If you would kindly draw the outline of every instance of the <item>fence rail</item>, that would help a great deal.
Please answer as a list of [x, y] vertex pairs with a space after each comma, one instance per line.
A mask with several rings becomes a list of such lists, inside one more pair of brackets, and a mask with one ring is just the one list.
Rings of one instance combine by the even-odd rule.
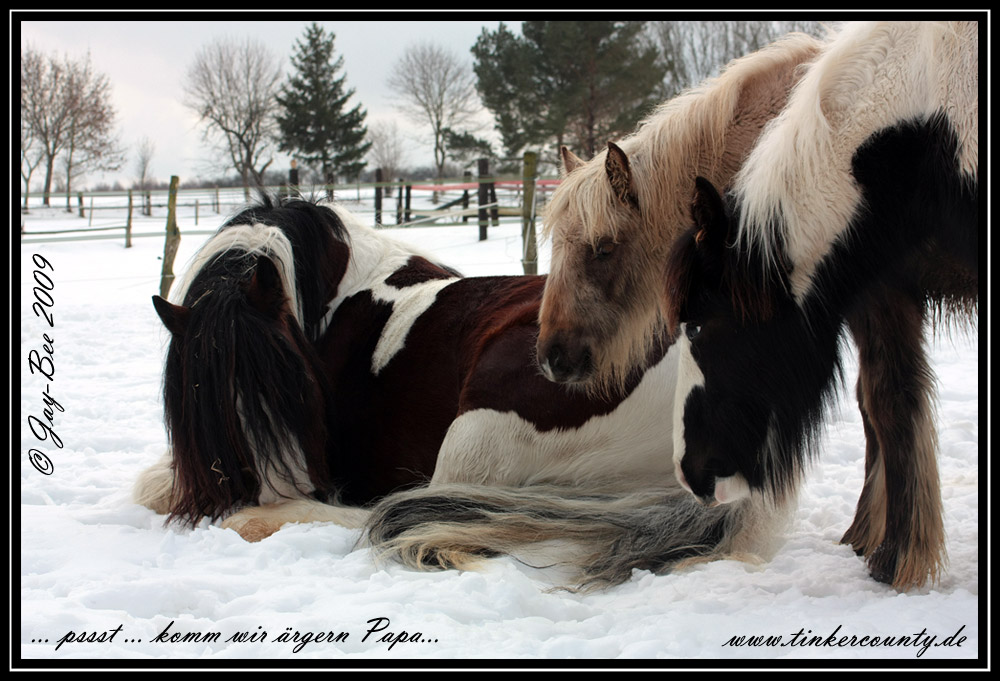
[[[432, 183], [395, 181], [334, 186], [335, 196], [342, 203], [374, 199], [373, 223], [376, 227], [385, 226], [382, 215], [395, 213], [395, 227], [400, 228], [462, 223], [478, 220], [480, 240], [486, 239], [488, 225], [498, 226], [501, 218], [518, 218], [522, 221], [525, 244], [525, 271], [534, 260], [534, 249], [528, 247], [528, 238], [533, 242], [536, 205], [543, 200], [538, 197], [558, 184], [560, 180], [535, 178], [533, 156], [530, 151], [525, 157], [525, 170], [520, 178], [492, 177], [486, 162], [480, 162], [478, 176]], [[124, 192], [76, 193], [79, 218], [88, 218], [88, 227], [46, 230], [26, 230], [22, 214], [21, 244], [123, 239], [126, 247], [130, 247], [132, 238], [165, 237], [169, 230], [148, 231], [154, 209], [173, 207], [170, 213], [176, 221], [183, 209], [182, 224], [193, 218], [194, 228], [184, 227], [183, 234], [208, 235], [215, 233], [216, 229], [197, 229], [200, 213], [207, 210], [220, 215], [227, 206], [230, 213], [247, 204], [259, 190], [280, 195], [292, 194], [315, 198], [331, 191], [330, 185], [284, 185], [253, 190], [243, 188], [179, 189], [175, 180], [171, 190], [131, 190]], [[125, 212], [125, 224], [93, 225], [95, 213], [107, 215], [117, 210]], [[141, 231], [133, 231], [133, 208], [137, 203], [145, 217]], [[414, 192], [431, 193], [431, 206], [418, 206], [414, 200]], [[390, 198], [390, 189], [396, 191], [395, 208], [383, 210], [382, 197]], [[67, 198], [66, 194], [50, 194], [50, 203], [55, 204]], [[457, 198], [447, 198], [456, 192], [462, 192]], [[355, 193], [355, 199], [347, 198], [350, 193]], [[498, 188], [504, 201], [498, 200]], [[364, 215], [370, 211], [353, 211]], [[22, 194], [20, 204], [26, 205]], [[381, 172], [375, 175], [381, 181]]]

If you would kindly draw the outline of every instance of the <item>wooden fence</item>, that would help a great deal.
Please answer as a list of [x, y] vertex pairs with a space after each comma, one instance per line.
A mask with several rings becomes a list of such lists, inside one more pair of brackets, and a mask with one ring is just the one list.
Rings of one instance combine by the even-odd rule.
[[[486, 160], [480, 160], [476, 179], [469, 174], [460, 181], [438, 184], [423, 184], [382, 181], [382, 170], [377, 170], [375, 184], [301, 186], [290, 184], [264, 189], [281, 195], [328, 196], [335, 193], [339, 197], [354, 189], [359, 199], [363, 188], [374, 192], [374, 226], [386, 226], [383, 217], [393, 212], [382, 203], [390, 188], [395, 190], [395, 227], [428, 226], [445, 219], [465, 223], [474, 218], [478, 223], [480, 240], [486, 240], [489, 225], [498, 226], [501, 217], [521, 218], [524, 243], [523, 265], [526, 273], [537, 272], [537, 256], [535, 252], [535, 219], [538, 190], [546, 191], [558, 184], [558, 180], [538, 180], [536, 173], [536, 156], [532, 151], [524, 155], [523, 172], [520, 178], [491, 177]], [[116, 195], [128, 200], [125, 206], [110, 200], [115, 194], [77, 194], [77, 215], [88, 220], [88, 227], [40, 231], [27, 231], [22, 220], [21, 242], [26, 244], [54, 241], [74, 241], [123, 238], [125, 247], [131, 247], [133, 237], [162, 237], [166, 239], [163, 277], [172, 280], [167, 259], [171, 242], [179, 238], [178, 216], [180, 209], [193, 209], [193, 223], [197, 228], [201, 211], [208, 210], [220, 215], [226, 205], [233, 211], [247, 203], [247, 196], [254, 196], [251, 190], [180, 190], [176, 176], [172, 178], [167, 193], [132, 190]], [[144, 215], [151, 216], [154, 208], [167, 208], [167, 225], [165, 231], [134, 233], [133, 214], [137, 204]], [[461, 192], [457, 198], [435, 205], [433, 209], [414, 207], [413, 196], [414, 191], [429, 191], [442, 194]], [[126, 210], [125, 224], [93, 226], [95, 213]], [[497, 198], [497, 188], [515, 196], [518, 205], [501, 205]], [[214, 229], [202, 230], [185, 228], [184, 234], [212, 234]], [[242, 201], [224, 202], [225, 193], [244, 196]], [[95, 205], [95, 196], [105, 200]], [[153, 199], [163, 195], [162, 203]]]

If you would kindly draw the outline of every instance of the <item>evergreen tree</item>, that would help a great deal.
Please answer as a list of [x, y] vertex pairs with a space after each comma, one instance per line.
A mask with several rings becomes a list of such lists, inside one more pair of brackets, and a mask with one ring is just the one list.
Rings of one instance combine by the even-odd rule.
[[631, 132], [637, 123], [660, 99], [664, 71], [657, 48], [641, 38], [645, 22], [602, 22], [532, 21], [522, 23], [522, 36], [515, 36], [502, 23], [495, 33], [484, 31], [473, 48], [479, 91], [487, 108], [492, 112], [508, 154], [517, 155], [526, 145], [569, 144], [582, 156], [590, 157], [609, 140]]
[[304, 41], [296, 41], [296, 51], [291, 61], [296, 72], [283, 87], [277, 99], [282, 109], [277, 117], [281, 139], [280, 150], [297, 154], [298, 160], [310, 166], [319, 166], [325, 180], [330, 182], [335, 175], [351, 178], [359, 175], [365, 164], [362, 159], [372, 144], [365, 141], [367, 130], [364, 121], [367, 114], [360, 104], [346, 112], [347, 101], [354, 95], [354, 89], [345, 89], [346, 75], [336, 77], [343, 66], [343, 57], [334, 58], [334, 34], [328, 34], [314, 22], [306, 31]]

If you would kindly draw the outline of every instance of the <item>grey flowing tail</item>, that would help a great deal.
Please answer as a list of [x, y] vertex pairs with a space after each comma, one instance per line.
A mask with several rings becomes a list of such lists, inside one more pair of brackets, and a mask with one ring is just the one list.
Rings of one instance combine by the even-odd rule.
[[742, 503], [706, 508], [685, 490], [667, 488], [624, 494], [602, 494], [555, 486], [504, 488], [457, 484], [426, 487], [391, 495], [375, 506], [367, 525], [368, 538], [374, 551], [416, 569], [472, 569], [484, 559], [508, 554], [517, 557], [543, 542], [561, 542], [560, 565], [570, 568], [575, 586], [585, 589], [608, 587], [628, 580], [634, 568], [663, 573], [689, 559], [720, 557], [731, 554], [759, 553], [760, 540], [771, 533], [761, 523], [782, 515], [762, 500], [751, 497]]

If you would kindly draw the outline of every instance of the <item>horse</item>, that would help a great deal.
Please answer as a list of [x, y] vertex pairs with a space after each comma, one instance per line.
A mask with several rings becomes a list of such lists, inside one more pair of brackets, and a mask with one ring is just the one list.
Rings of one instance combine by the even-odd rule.
[[[543, 497], [551, 486], [612, 490], [633, 489], [641, 481], [660, 480], [688, 508], [687, 495], [672, 477], [670, 422], [661, 417], [672, 405], [676, 357], [658, 345], [615, 395], [596, 396], [545, 380], [533, 359], [544, 276], [463, 277], [434, 258], [365, 225], [342, 207], [266, 198], [229, 220], [199, 251], [169, 302], [154, 296], [154, 307], [171, 336], [164, 371], [164, 408], [171, 449], [135, 483], [135, 500], [189, 526], [207, 517], [251, 540], [261, 540], [288, 522], [328, 521], [361, 528], [376, 500], [406, 488], [524, 487]], [[675, 537], [681, 547], [699, 538], [686, 529]]]
[[757, 51], [731, 61], [719, 75], [661, 104], [634, 132], [585, 163], [563, 147], [564, 177], [545, 210], [544, 233], [551, 242], [551, 264], [541, 309], [537, 356], [544, 372], [553, 381], [586, 385], [590, 389], [617, 384], [644, 356], [664, 317], [663, 267], [669, 247], [690, 225], [689, 205], [695, 176], [704, 176], [720, 187], [728, 183], [750, 152], [764, 125], [781, 111], [806, 65], [819, 54], [822, 42], [805, 34], [790, 34]]
[[189, 525], [206, 516], [215, 519], [243, 504], [275, 502], [288, 496], [302, 497], [324, 490], [327, 472], [324, 382], [319, 378], [319, 361], [313, 346], [322, 333], [325, 310], [346, 265], [343, 227], [320, 209], [307, 203], [276, 205], [268, 198], [233, 217], [201, 248], [174, 290], [173, 303], [154, 295], [152, 304], [171, 337], [164, 369], [164, 414], [171, 447], [158, 463], [141, 475], [134, 488], [135, 501]]
[[865, 558], [872, 578], [903, 591], [935, 582], [947, 565], [933, 417], [933, 380], [924, 345], [924, 326], [945, 322], [974, 325], [978, 317], [978, 24], [974, 22], [878, 22], [847, 25], [832, 41], [795, 90], [785, 110], [767, 128], [724, 199], [708, 179], [697, 180], [692, 210], [695, 226], [677, 241], [666, 265], [670, 324], [676, 329], [681, 356], [675, 404], [675, 468], [682, 484], [706, 504], [727, 504], [756, 493], [778, 498], [796, 487], [809, 460], [816, 458], [816, 435], [830, 399], [842, 381], [843, 338], [848, 332], [857, 346], [859, 374], [856, 390], [866, 437], [865, 480], [853, 522], [840, 541]]
[[[552, 244], [552, 262], [539, 311], [537, 360], [546, 378], [591, 394], [614, 393], [661, 339], [665, 293], [663, 269], [671, 243], [690, 226], [691, 187], [702, 174], [721, 184], [728, 183], [752, 149], [765, 124], [779, 114], [807, 65], [820, 54], [823, 42], [805, 35], [792, 34], [728, 64], [720, 75], [660, 105], [632, 134], [586, 163], [562, 147], [563, 178], [545, 210], [544, 229]], [[624, 496], [591, 491], [580, 485], [540, 498], [525, 490], [426, 488], [391, 496], [378, 503], [366, 527], [369, 541], [376, 550], [415, 568], [474, 567], [486, 556], [524, 553], [541, 540], [572, 540], [573, 546], [559, 558], [573, 570], [572, 580], [582, 587], [606, 587], [630, 578], [633, 567], [662, 572], [678, 566], [677, 538], [684, 535], [692, 541], [684, 561], [734, 556], [766, 558], [773, 551], [793, 505], [790, 496], [776, 502], [759, 496], [701, 513], [677, 500], [674, 486], [657, 490], [657, 481], [647, 479]]]

